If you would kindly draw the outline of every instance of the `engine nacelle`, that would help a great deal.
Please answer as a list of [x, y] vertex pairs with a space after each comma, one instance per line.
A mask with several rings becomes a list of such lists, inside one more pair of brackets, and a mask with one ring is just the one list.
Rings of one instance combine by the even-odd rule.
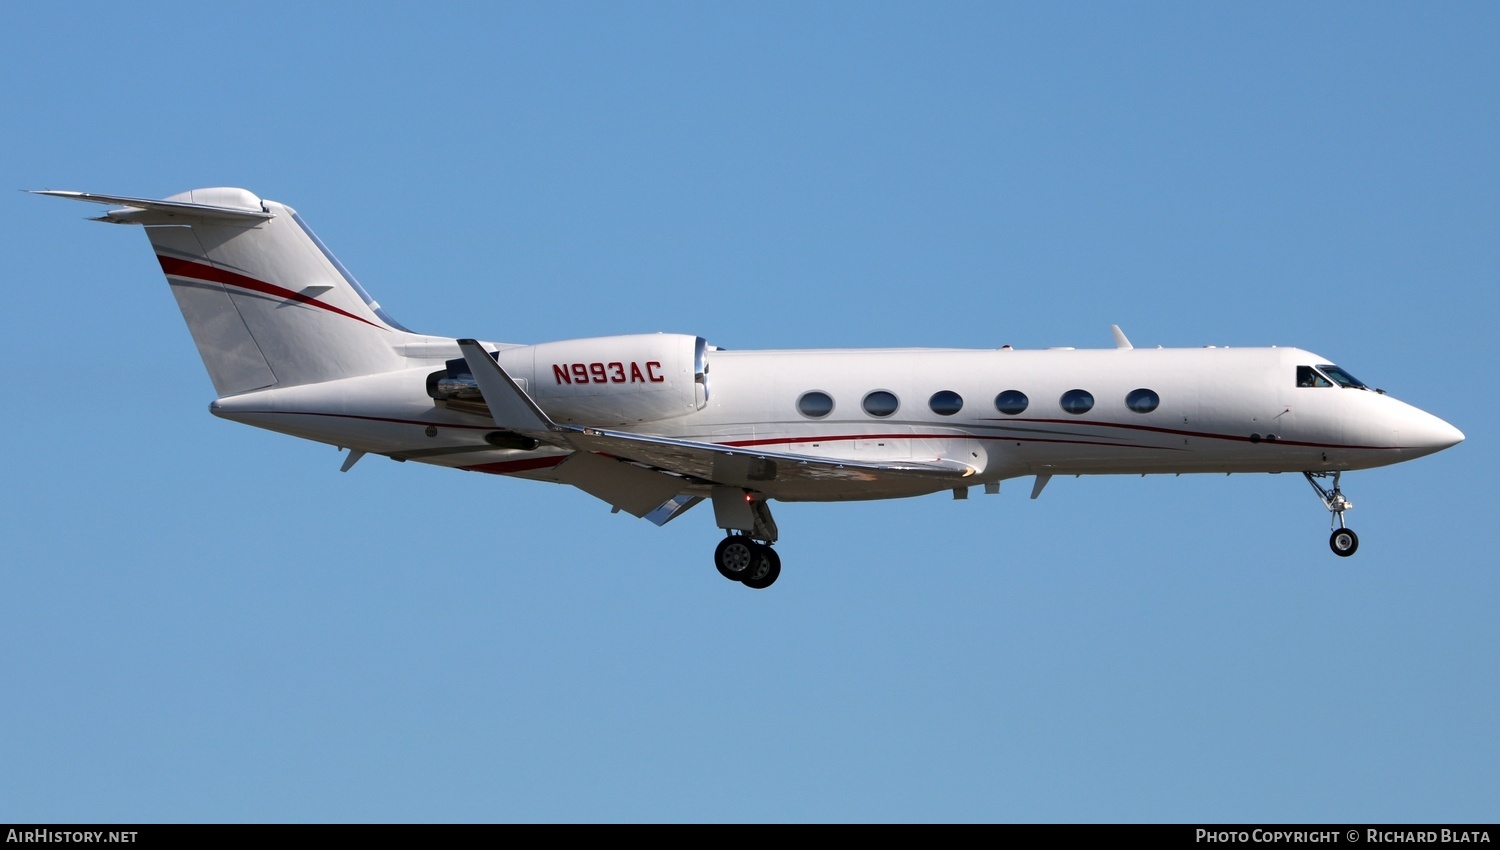
[[[495, 355], [500, 364], [555, 422], [604, 427], [626, 426], [687, 415], [703, 408], [709, 400], [707, 346], [704, 338], [678, 334], [642, 334], [561, 341], [503, 349]], [[471, 403], [481, 397], [464, 360], [449, 361], [447, 369], [428, 376], [428, 392], [433, 398], [451, 402]]]

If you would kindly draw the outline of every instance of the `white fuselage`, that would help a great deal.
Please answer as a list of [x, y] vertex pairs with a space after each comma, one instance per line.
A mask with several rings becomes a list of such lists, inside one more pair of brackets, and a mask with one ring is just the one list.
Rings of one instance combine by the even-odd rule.
[[[1463, 439], [1461, 433], [1440, 419], [1375, 390], [1338, 386], [1297, 386], [1297, 368], [1329, 363], [1328, 359], [1296, 348], [1006, 350], [888, 349], [708, 352], [707, 399], [700, 410], [635, 426], [595, 423], [623, 430], [778, 453], [858, 461], [943, 460], [969, 464], [976, 484], [1035, 474], [1341, 471], [1387, 465], [1438, 451]], [[529, 451], [493, 448], [484, 438], [496, 430], [485, 414], [448, 409], [425, 394], [424, 381], [442, 357], [457, 356], [441, 338], [429, 338], [411, 369], [312, 385], [252, 392], [220, 399], [212, 407], [217, 416], [392, 458], [545, 480], [566, 452], [547, 447]], [[883, 482], [869, 486], [817, 481], [778, 485], [765, 496], [785, 500], [839, 500], [916, 495], [952, 486], [922, 481]], [[557, 379], [547, 363], [531, 361], [542, 346], [501, 347], [500, 364], [527, 362], [531, 389]], [[877, 390], [895, 397], [896, 410], [873, 416], [862, 402]], [[1001, 412], [996, 397], [1009, 390], [1026, 396], [1024, 410]], [[832, 410], [809, 406], [813, 416], [799, 410], [799, 399], [813, 391], [832, 400]], [[1076, 389], [1093, 398], [1084, 412], [1065, 411], [1064, 395]], [[1149, 390], [1148, 400], [1132, 410], [1126, 399], [1134, 390]], [[545, 393], [533, 392], [542, 408], [548, 409]]]
[[115, 206], [101, 220], [143, 227], [216, 390], [215, 416], [346, 448], [345, 471], [366, 454], [568, 484], [659, 526], [706, 500], [725, 536], [714, 551], [717, 571], [756, 590], [771, 586], [781, 571], [769, 501], [837, 501], [905, 497], [949, 489], [961, 497], [976, 483], [993, 492], [1003, 479], [1036, 475], [1033, 497], [1057, 474], [1303, 472], [1334, 518], [1329, 546], [1339, 557], [1354, 554], [1359, 540], [1342, 519], [1350, 504], [1338, 484], [1343, 471], [1391, 464], [1439, 451], [1464, 439], [1450, 424], [1366, 386], [1317, 355], [1296, 348], [1135, 349], [1117, 326], [1114, 350], [917, 349], [734, 351], [714, 349], [701, 337], [661, 332], [508, 346], [412, 333], [388, 316], [290, 207], [235, 187], [209, 187], [158, 199], [51, 190], [39, 194]]

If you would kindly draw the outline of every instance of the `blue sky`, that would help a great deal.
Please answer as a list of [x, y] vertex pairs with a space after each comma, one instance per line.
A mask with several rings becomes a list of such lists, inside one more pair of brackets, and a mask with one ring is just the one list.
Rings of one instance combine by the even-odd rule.
[[247, 6], [89, 3], [18, 5], [0, 34], [0, 185], [153, 196], [229, 184], [293, 205], [393, 316], [417, 331], [520, 342], [663, 330], [701, 335], [721, 347], [1109, 345], [1114, 322], [1138, 345], [1300, 345], [1458, 426], [1466, 443], [1415, 463], [1345, 476], [1362, 549], [1346, 561], [1327, 551], [1327, 513], [1296, 475], [1063, 479], [1030, 503], [1028, 481], [1009, 482], [1000, 496], [778, 507], [784, 576], [760, 594], [722, 580], [708, 562], [719, 533], [702, 507], [660, 530], [570, 489], [370, 459], [342, 476], [335, 450], [211, 418], [212, 389], [141, 233], [83, 221], [98, 210], [13, 192], [0, 200], [5, 228], [3, 426], [11, 448], [0, 461], [0, 821], [1491, 821], [1500, 797], [1500, 583], [1485, 528], [1493, 523], [1496, 286], [1500, 257], [1500, 12], [1492, 4], [460, 4], [444, 9], [276, 3]]

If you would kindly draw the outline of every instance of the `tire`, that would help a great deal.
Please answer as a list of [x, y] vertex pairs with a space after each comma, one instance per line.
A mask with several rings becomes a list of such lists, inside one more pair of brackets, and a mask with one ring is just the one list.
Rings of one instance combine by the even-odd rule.
[[759, 545], [742, 535], [727, 536], [717, 545], [714, 555], [715, 565], [721, 575], [733, 581], [740, 581], [750, 574], [752, 566], [756, 563]]
[[1336, 529], [1332, 534], [1329, 541], [1330, 547], [1335, 554], [1341, 557], [1347, 557], [1353, 555], [1357, 550], [1359, 542], [1356, 534], [1351, 529]]
[[760, 590], [770, 587], [779, 577], [781, 570], [781, 561], [778, 554], [769, 546], [756, 544], [756, 556], [752, 564], [751, 574], [740, 581], [749, 588]]

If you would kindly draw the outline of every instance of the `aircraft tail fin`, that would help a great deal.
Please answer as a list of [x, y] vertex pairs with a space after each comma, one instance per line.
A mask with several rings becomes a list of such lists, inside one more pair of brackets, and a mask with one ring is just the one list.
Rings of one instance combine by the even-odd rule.
[[57, 191], [36, 193], [124, 207], [110, 211], [97, 220], [144, 227], [219, 396], [225, 396], [273, 386], [288, 387], [393, 370], [404, 365], [397, 349], [409, 332], [387, 316], [290, 207], [260, 198], [241, 188], [196, 189], [161, 200]]

